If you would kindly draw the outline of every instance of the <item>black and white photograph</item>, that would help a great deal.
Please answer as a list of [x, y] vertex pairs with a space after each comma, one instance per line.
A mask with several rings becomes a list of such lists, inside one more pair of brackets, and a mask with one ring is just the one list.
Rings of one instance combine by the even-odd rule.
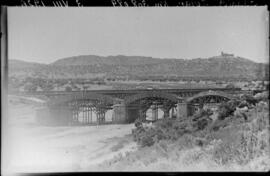
[[7, 58], [5, 70], [7, 80], [5, 105], [6, 112], [2, 119], [2, 147], [1, 152], [2, 174], [23, 173], [109, 172], [229, 172], [233, 171], [264, 172], [270, 170], [269, 121], [269, 12], [266, 6], [204, 6], [202, 7], [27, 7], [7, 7]]

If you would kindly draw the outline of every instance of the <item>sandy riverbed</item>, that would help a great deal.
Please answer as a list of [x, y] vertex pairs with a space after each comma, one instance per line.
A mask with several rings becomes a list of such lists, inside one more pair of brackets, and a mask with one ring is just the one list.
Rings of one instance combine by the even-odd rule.
[[133, 124], [123, 125], [84, 126], [68, 127], [51, 127], [41, 126], [35, 123], [35, 109], [38, 105], [35, 103], [18, 103], [15, 98], [8, 106], [9, 111], [8, 120], [4, 125], [6, 130], [3, 134], [8, 139], [4, 141], [6, 145], [3, 149], [5, 153], [5, 168], [2, 169], [7, 172], [13, 171], [18, 172], [62, 172], [91, 171], [95, 170], [96, 165], [121, 153], [132, 150], [136, 150], [136, 143], [133, 142], [131, 136], [131, 130], [134, 126]]

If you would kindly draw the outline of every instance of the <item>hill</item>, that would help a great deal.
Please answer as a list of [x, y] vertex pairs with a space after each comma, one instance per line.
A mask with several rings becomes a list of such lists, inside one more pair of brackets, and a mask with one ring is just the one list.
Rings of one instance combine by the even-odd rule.
[[44, 65], [46, 64], [42, 64], [33, 62], [28, 62], [20, 60], [12, 59], [8, 61], [8, 63], [9, 67], [13, 69], [28, 68], [32, 68], [39, 67]]
[[103, 57], [105, 56], [87, 55], [77, 56], [60, 59], [50, 64], [45, 64], [31, 63], [15, 60], [10, 60], [9, 64], [10, 72], [10, 76], [53, 78], [80, 78], [84, 79], [91, 78], [95, 78], [114, 79], [123, 78], [131, 80], [165, 79], [172, 78], [180, 79], [181, 78], [217, 79], [260, 79], [268, 76], [269, 69], [267, 64], [256, 63], [245, 58], [221, 54], [223, 55], [207, 58], [185, 59], [171, 59], [167, 58], [163, 59], [139, 56], [126, 56], [120, 55]]

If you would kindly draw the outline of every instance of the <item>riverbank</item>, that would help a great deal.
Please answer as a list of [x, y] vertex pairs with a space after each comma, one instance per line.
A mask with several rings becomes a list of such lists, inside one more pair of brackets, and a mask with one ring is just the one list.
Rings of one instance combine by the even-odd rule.
[[136, 144], [132, 141], [131, 134], [131, 130], [134, 126], [133, 124], [123, 125], [86, 126], [58, 127], [40, 126], [35, 121], [35, 109], [40, 107], [41, 105], [36, 103], [17, 101], [19, 98], [14, 98], [8, 103], [9, 113], [8, 120], [5, 126], [7, 130], [4, 134], [8, 140], [5, 150], [7, 158], [5, 158], [6, 162], [6, 166], [4, 170], [7, 172], [66, 172], [86, 171], [93, 170], [96, 165], [108, 159], [110, 159], [122, 152], [136, 150]]

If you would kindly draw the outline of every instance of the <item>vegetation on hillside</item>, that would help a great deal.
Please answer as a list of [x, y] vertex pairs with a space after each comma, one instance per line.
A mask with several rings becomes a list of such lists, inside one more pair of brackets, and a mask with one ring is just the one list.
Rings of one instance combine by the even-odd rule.
[[254, 80], [258, 79], [261, 80], [267, 80], [269, 75], [269, 69], [267, 64], [256, 63], [244, 58], [232, 56], [217, 56], [203, 59], [199, 58], [195, 59], [160, 59], [148, 57], [134, 56], [111, 56], [105, 57], [90, 55], [84, 56], [76, 56], [68, 58], [60, 59], [53, 63], [49, 64], [41, 64], [24, 62], [16, 60], [11, 60], [9, 63], [9, 75], [22, 78], [28, 77], [54, 79], [91, 78], [98, 78], [103, 77], [109, 80], [137, 80], [142, 81], [146, 80], [161, 81], [165, 81], [169, 80], [173, 81], [186, 80]]
[[[192, 84], [207, 85], [222, 87], [227, 86], [228, 88], [236, 86], [232, 82], [244, 81], [249, 83], [242, 86], [246, 89], [262, 89], [268, 85], [254, 83], [251, 81], [268, 81], [269, 73], [269, 64], [256, 63], [247, 59], [239, 57], [223, 55], [203, 59], [199, 58], [195, 59], [160, 59], [148, 57], [134, 56], [111, 56], [105, 57], [89, 55], [77, 56], [60, 59], [50, 64], [42, 64], [30, 62], [26, 62], [17, 60], [9, 60], [9, 90], [19, 91], [32, 91], [66, 90], [66, 86], [71, 87], [72, 90], [85, 90], [83, 87], [85, 83], [95, 88], [100, 87], [107, 89], [114, 88], [119, 89], [129, 87], [134, 87], [134, 85], [130, 86], [122, 85], [118, 86], [113, 83], [133, 81], [141, 82], [146, 81], [160, 82], [164, 83], [168, 82], [181, 82], [188, 85]], [[70, 83], [71, 85], [66, 85]]]
[[[111, 170], [139, 170], [170, 171], [210, 170], [215, 171], [229, 171], [233, 170], [244, 171], [268, 171], [270, 168], [270, 160], [269, 156], [270, 152], [269, 143], [269, 95], [267, 91], [255, 97], [243, 95], [239, 101], [230, 101], [219, 106], [218, 111], [214, 113], [206, 110], [203, 110], [188, 119], [181, 120], [177, 119], [162, 119], [151, 125], [145, 126], [139, 121], [135, 122], [136, 127], [132, 132], [133, 136], [139, 147], [139, 150], [118, 155], [112, 159], [100, 165], [100, 169]], [[211, 118], [215, 114], [218, 118]]]
[[129, 81], [109, 80], [104, 77], [97, 78], [93, 78], [89, 77], [88, 79], [57, 79], [37, 78], [29, 77], [23, 78], [19, 78], [15, 76], [10, 76], [8, 82], [9, 89], [11, 92], [15, 91], [25, 91], [29, 92], [42, 91], [65, 91], [66, 87], [70, 87], [74, 91], [82, 90], [103, 89], [115, 89], [119, 90], [132, 89], [145, 89], [149, 88], [158, 89], [168, 89], [191, 88], [204, 88], [225, 87], [229, 88], [238, 87], [244, 88], [246, 90], [264, 90], [269, 88], [269, 83], [265, 81], [242, 82], [237, 86], [238, 82], [233, 82], [235, 83], [223, 81], [221, 82], [217, 81], [211, 82], [213, 81], [204, 81], [200, 80], [194, 81], [195, 80], [190, 81], [174, 82], [164, 82], [149, 80], [145, 82], [139, 81]]

